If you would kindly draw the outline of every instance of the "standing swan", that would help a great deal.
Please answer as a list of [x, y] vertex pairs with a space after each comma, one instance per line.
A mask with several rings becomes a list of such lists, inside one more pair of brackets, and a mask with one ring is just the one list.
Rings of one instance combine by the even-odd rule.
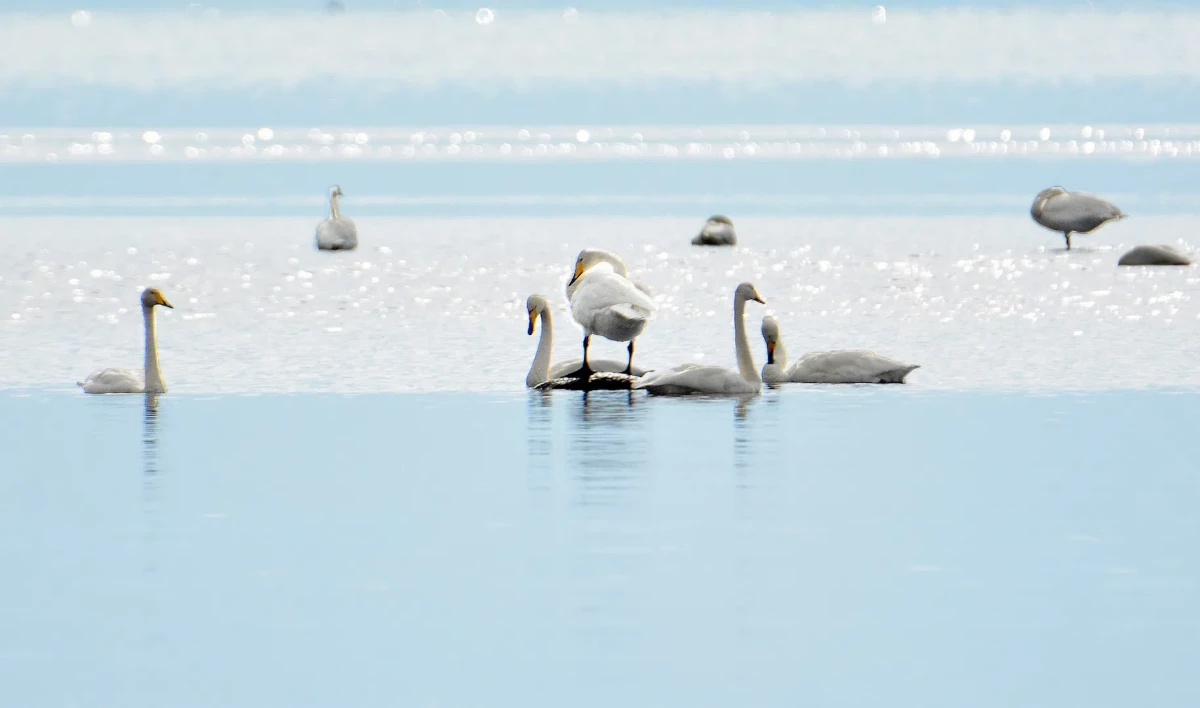
[[1115, 205], [1097, 196], [1081, 192], [1070, 192], [1059, 186], [1054, 186], [1039, 192], [1031, 209], [1032, 218], [1039, 224], [1047, 228], [1064, 234], [1067, 250], [1071, 250], [1071, 236], [1072, 232], [1089, 233], [1111, 220], [1118, 220], [1127, 216]]
[[[535, 388], [548, 381], [566, 377], [580, 368], [582, 361], [577, 359], [563, 362], [551, 366], [553, 339], [553, 325], [550, 305], [544, 297], [535, 293], [526, 300], [529, 319], [528, 334], [533, 335], [537, 320], [541, 317], [542, 327], [537, 350], [526, 379], [527, 388]], [[626, 366], [612, 360], [592, 360], [588, 363], [594, 372], [623, 372]], [[642, 376], [645, 372], [641, 368], [632, 367], [632, 376]]]
[[316, 230], [316, 245], [319, 250], [354, 250], [357, 245], [357, 231], [355, 223], [349, 218], [341, 215], [337, 199], [343, 195], [340, 186], [335, 185], [330, 191], [330, 217], [320, 222]]
[[727, 245], [732, 246], [736, 245], [737, 240], [731, 220], [727, 217], [722, 215], [714, 215], [709, 218], [699, 234], [691, 240], [692, 245], [719, 246]]
[[768, 316], [763, 318], [761, 329], [767, 348], [767, 361], [762, 370], [763, 381], [771, 384], [791, 382], [836, 384], [857, 383], [881, 384], [905, 382], [905, 377], [920, 365], [908, 365], [876, 354], [867, 350], [841, 350], [807, 353], [788, 370], [787, 365], [787, 352], [780, 335], [779, 325], [774, 317]]
[[632, 375], [633, 369], [634, 339], [642, 333], [656, 307], [644, 285], [629, 280], [624, 262], [612, 252], [590, 248], [582, 250], [577, 258], [573, 275], [566, 287], [572, 318], [584, 329], [582, 365], [570, 377], [586, 379], [594, 372], [589, 363], [587, 353], [591, 335], [596, 334], [615, 342], [628, 342], [628, 363], [622, 373]]
[[78, 383], [87, 394], [137, 393], [164, 394], [168, 391], [161, 375], [158, 357], [154, 308], [157, 304], [174, 309], [157, 288], [148, 288], [141, 293], [141, 304], [145, 330], [145, 353], [144, 370], [120, 369], [106, 369], [92, 373], [83, 381]]
[[744, 316], [746, 303], [751, 300], [765, 304], [752, 283], [743, 282], [735, 290], [733, 311], [736, 354], [739, 372], [735, 372], [722, 367], [685, 364], [666, 371], [650, 371], [633, 386], [638, 389], [645, 389], [654, 394], [754, 394], [761, 390], [762, 382], [754, 362], [745, 327]]

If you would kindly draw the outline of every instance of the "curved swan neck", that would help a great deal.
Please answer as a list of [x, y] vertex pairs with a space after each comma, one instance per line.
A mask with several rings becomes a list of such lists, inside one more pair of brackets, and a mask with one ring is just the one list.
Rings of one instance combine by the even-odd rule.
[[340, 195], [336, 192], [332, 192], [330, 198], [330, 208], [331, 218], [336, 219], [340, 218], [340, 210], [338, 200]]
[[143, 315], [145, 330], [145, 393], [166, 393], [166, 387], [162, 377], [158, 359], [158, 354], [156, 338], [156, 322], [154, 308], [143, 306]]
[[1044, 208], [1050, 197], [1046, 196], [1039, 196], [1035, 201], [1031, 210], [1032, 215], [1036, 218], [1041, 218]]
[[744, 318], [746, 300], [739, 296], [734, 299], [734, 318], [736, 355], [740, 374], [748, 381], [761, 383], [762, 380], [756, 368], [747, 336]]
[[786, 348], [781, 337], [777, 337], [771, 363], [777, 366], [786, 368], [788, 361], [788, 356]]
[[535, 386], [548, 380], [549, 376], [552, 354], [553, 332], [552, 318], [548, 308], [539, 308], [538, 313], [541, 323], [541, 329], [539, 341], [535, 356], [527, 377], [527, 386]]

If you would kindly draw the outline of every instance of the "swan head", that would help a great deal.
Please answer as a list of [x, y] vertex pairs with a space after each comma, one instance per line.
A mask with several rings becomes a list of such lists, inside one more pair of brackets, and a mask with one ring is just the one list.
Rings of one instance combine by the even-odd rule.
[[763, 318], [761, 326], [761, 333], [766, 344], [768, 364], [774, 363], [774, 354], [779, 342], [780, 332], [779, 325], [776, 319], [772, 316], [767, 315]]
[[334, 185], [330, 190], [330, 198], [341, 197], [343, 193], [339, 185]]
[[527, 300], [528, 322], [528, 327], [527, 334], [532, 335], [535, 330], [535, 325], [539, 316], [549, 310], [549, 302], [542, 296], [538, 294], [534, 294], [529, 296]]
[[573, 275], [568, 283], [568, 287], [574, 283], [580, 276], [590, 268], [600, 263], [609, 263], [618, 275], [627, 276], [628, 272], [623, 260], [613, 252], [596, 248], [586, 248], [579, 253], [576, 260]]
[[748, 282], [743, 282], [735, 289], [735, 299], [743, 301], [755, 301], [765, 305], [765, 301], [759, 294], [754, 285]]
[[721, 215], [714, 215], [708, 218], [707, 223], [711, 225], [725, 225], [731, 227], [733, 226], [732, 222], [727, 216]]
[[170, 304], [160, 290], [156, 288], [151, 287], [143, 290], [141, 297], [142, 307], [145, 309], [150, 309], [158, 305], [173, 309], [173, 305]]
[[1035, 206], [1044, 204], [1047, 201], [1055, 197], [1070, 194], [1067, 190], [1060, 186], [1053, 186], [1039, 192], [1035, 199]]

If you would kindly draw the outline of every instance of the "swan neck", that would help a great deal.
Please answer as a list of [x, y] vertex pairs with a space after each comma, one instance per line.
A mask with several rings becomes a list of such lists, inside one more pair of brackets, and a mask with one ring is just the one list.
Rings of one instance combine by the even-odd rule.
[[158, 352], [156, 338], [156, 319], [153, 307], [143, 306], [143, 315], [145, 330], [145, 393], [166, 393], [166, 388], [162, 378], [158, 358]]
[[744, 318], [746, 300], [741, 297], [736, 297], [734, 303], [734, 318], [736, 354], [739, 371], [743, 378], [750, 382], [756, 382], [761, 384], [762, 380], [755, 366], [750, 345], [747, 336]]
[[330, 196], [330, 212], [332, 220], [340, 218], [339, 197], [340, 196], [335, 193]]
[[538, 311], [541, 322], [540, 338], [533, 362], [527, 377], [527, 386], [535, 386], [549, 380], [550, 369], [552, 354], [553, 332], [552, 318], [548, 307]]
[[786, 347], [781, 338], [777, 338], [774, 353], [774, 363], [781, 367], [786, 367], [788, 362], [788, 355]]

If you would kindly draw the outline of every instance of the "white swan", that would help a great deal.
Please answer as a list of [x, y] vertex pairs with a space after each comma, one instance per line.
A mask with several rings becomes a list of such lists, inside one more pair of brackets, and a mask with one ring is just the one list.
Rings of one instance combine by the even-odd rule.
[[691, 240], [692, 245], [721, 246], [727, 245], [732, 246], [737, 244], [737, 238], [731, 221], [728, 217], [721, 215], [715, 215], [709, 218], [699, 234]]
[[633, 374], [632, 359], [634, 352], [634, 339], [641, 334], [653, 313], [657, 308], [644, 285], [627, 279], [627, 270], [622, 260], [611, 252], [590, 248], [582, 250], [576, 260], [573, 276], [567, 284], [566, 289], [573, 319], [584, 329], [582, 364], [579, 369], [570, 375], [575, 378], [587, 378], [594, 370], [590, 365], [587, 354], [591, 335], [596, 334], [615, 342], [628, 342], [629, 359], [622, 373]]
[[867, 350], [839, 350], [807, 353], [790, 370], [787, 366], [787, 352], [780, 335], [779, 325], [774, 317], [768, 316], [763, 318], [761, 329], [763, 338], [766, 343], [768, 360], [762, 371], [762, 380], [771, 384], [791, 382], [838, 384], [859, 383], [880, 384], [905, 382], [905, 377], [920, 365], [907, 365]]
[[87, 394], [142, 393], [166, 393], [167, 389], [162, 377], [158, 359], [154, 306], [159, 305], [174, 309], [157, 288], [148, 288], [141, 293], [141, 303], [145, 332], [145, 357], [143, 370], [121, 369], [106, 369], [92, 373], [83, 382], [77, 382]]
[[761, 391], [762, 382], [754, 362], [745, 327], [744, 316], [746, 303], [751, 300], [765, 304], [753, 284], [744, 281], [735, 290], [733, 311], [736, 355], [739, 372], [733, 371], [722, 367], [685, 364], [666, 371], [650, 371], [633, 386], [637, 389], [645, 389], [654, 394], [752, 394]]
[[[526, 386], [533, 389], [549, 381], [566, 377], [580, 368], [583, 360], [575, 359], [551, 365], [553, 341], [553, 325], [550, 304], [542, 295], [534, 294], [527, 299], [527, 307], [529, 320], [528, 334], [533, 335], [539, 317], [542, 322], [540, 338], [534, 359], [526, 378]], [[592, 371], [599, 372], [619, 373], [625, 371], [626, 365], [613, 360], [593, 360], [588, 361]], [[631, 375], [640, 376], [644, 374], [644, 370], [638, 367], [632, 367]]]
[[316, 245], [319, 250], [354, 250], [357, 245], [357, 231], [355, 223], [349, 218], [341, 215], [338, 203], [338, 198], [343, 195], [340, 186], [335, 185], [330, 191], [330, 217], [319, 223], [316, 229]]
[[1089, 233], [1111, 220], [1118, 220], [1128, 216], [1110, 202], [1097, 196], [1081, 192], [1070, 192], [1059, 186], [1054, 186], [1044, 190], [1038, 194], [1031, 208], [1031, 215], [1037, 223], [1049, 229], [1063, 233], [1066, 241], [1066, 249], [1071, 250], [1071, 233]]

